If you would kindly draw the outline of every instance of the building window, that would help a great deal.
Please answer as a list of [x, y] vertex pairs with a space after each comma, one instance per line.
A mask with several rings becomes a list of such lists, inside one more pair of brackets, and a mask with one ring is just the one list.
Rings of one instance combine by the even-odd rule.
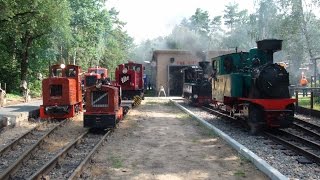
[[171, 57], [170, 60], [171, 63], [174, 63], [175, 59], [176, 58]]

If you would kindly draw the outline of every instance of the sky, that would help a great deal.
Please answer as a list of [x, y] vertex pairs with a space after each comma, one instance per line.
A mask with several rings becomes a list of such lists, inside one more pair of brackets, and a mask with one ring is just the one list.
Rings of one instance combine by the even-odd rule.
[[119, 19], [127, 23], [125, 27], [129, 35], [135, 39], [135, 43], [139, 43], [145, 40], [167, 35], [171, 32], [175, 25], [180, 23], [183, 18], [188, 18], [194, 14], [197, 8], [208, 11], [211, 18], [217, 15], [222, 15], [224, 10], [225, 5], [231, 2], [238, 2], [240, 11], [247, 8], [249, 12], [253, 12], [253, 0], [107, 0], [106, 5], [107, 10], [114, 6], [119, 13]]

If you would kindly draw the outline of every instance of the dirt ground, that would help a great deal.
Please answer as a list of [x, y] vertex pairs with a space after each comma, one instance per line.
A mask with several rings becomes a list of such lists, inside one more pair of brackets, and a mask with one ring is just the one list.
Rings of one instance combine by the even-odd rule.
[[240, 157], [238, 153], [229, 146], [223, 140], [200, 125], [172, 104], [165, 100], [160, 101], [155, 99], [147, 98], [140, 106], [130, 111], [125, 120], [120, 123], [119, 126], [105, 144], [94, 157], [92, 165], [88, 169], [84, 178], [93, 179], [156, 179], [162, 180], [173, 179], [240, 179], [270, 179], [254, 167], [247, 159]]

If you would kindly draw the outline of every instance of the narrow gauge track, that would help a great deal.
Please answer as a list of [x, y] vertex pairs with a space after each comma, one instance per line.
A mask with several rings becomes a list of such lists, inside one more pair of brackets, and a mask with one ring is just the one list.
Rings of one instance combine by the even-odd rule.
[[82, 172], [83, 168], [92, 156], [96, 151], [100, 145], [102, 145], [106, 138], [110, 134], [111, 130], [103, 134], [92, 134], [87, 131], [79, 136], [76, 140], [71, 143], [52, 159], [34, 174], [32, 176], [30, 179], [74, 179], [79, 178]]
[[[320, 164], [320, 127], [316, 125], [300, 119], [296, 118], [294, 120], [293, 126], [290, 128], [282, 130], [273, 130], [268, 132], [264, 132], [263, 135], [270, 139], [279, 143], [300, 155], [308, 158], [312, 162], [316, 162], [314, 163]], [[237, 119], [217, 110], [214, 110], [208, 107], [201, 107], [206, 111], [219, 117], [230, 120], [235, 120]], [[240, 122], [244, 125], [243, 121]]]
[[0, 179], [8, 179], [10, 176], [10, 174], [19, 168], [25, 158], [32, 156], [32, 151], [45, 141], [46, 138], [66, 122], [67, 121], [63, 121], [59, 123], [46, 123], [40, 124], [35, 127], [7, 145], [0, 150]]
[[287, 129], [274, 131], [272, 132], [265, 132], [265, 135], [286, 147], [287, 147], [294, 151], [298, 154], [303, 156], [307, 158], [312, 162], [314, 162], [318, 164], [320, 164], [320, 137], [319, 133], [320, 131], [320, 127], [303, 120], [296, 118], [295, 117], [294, 122], [292, 127]]
[[80, 126], [78, 122], [71, 121], [65, 120], [66, 121], [65, 125], [58, 128], [52, 133], [41, 143], [33, 148], [27, 156], [22, 156], [18, 158], [22, 160], [11, 169], [6, 170], [6, 171], [0, 179], [27, 179], [42, 166], [53, 157], [63, 149], [67, 144], [75, 139], [77, 136], [85, 130]]
[[294, 118], [294, 128], [296, 128], [300, 129], [309, 134], [311, 134], [319, 138], [317, 139], [320, 139], [320, 126], [307, 122], [307, 121], [296, 118]]

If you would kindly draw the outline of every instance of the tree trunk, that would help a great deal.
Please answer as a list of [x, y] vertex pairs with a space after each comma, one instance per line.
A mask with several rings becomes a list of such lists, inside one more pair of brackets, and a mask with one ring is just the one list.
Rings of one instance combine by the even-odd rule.
[[28, 31], [27, 31], [25, 35], [22, 40], [22, 44], [24, 45], [23, 49], [21, 53], [21, 78], [20, 76], [21, 81], [26, 80], [27, 80], [28, 64], [29, 64], [28, 59], [29, 61], [29, 48], [31, 47], [32, 41], [33, 40]]

